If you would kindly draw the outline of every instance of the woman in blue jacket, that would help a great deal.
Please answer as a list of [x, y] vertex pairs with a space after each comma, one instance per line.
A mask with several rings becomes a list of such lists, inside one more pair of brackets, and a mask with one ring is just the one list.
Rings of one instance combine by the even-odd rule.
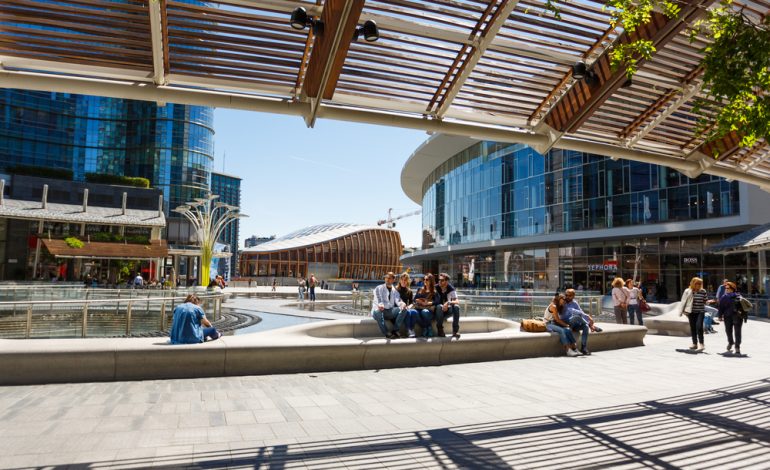
[[727, 282], [725, 286], [726, 293], [719, 299], [718, 310], [718, 317], [720, 322], [724, 321], [725, 330], [728, 339], [727, 352], [732, 352], [735, 345], [735, 355], [741, 355], [740, 348], [742, 336], [742, 327], [743, 321], [740, 315], [736, 304], [739, 302], [739, 296], [736, 292], [736, 285], [732, 282]]

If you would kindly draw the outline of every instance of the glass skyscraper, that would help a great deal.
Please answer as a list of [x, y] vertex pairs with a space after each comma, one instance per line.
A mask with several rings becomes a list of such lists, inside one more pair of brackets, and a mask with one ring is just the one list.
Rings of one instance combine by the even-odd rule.
[[[7, 89], [0, 89], [0, 171], [19, 165], [28, 165], [72, 170], [75, 181], [83, 181], [87, 172], [147, 178], [152, 186], [163, 191], [166, 212], [196, 197], [202, 197], [209, 188], [213, 156], [213, 109], [208, 107], [168, 104], [162, 106], [149, 102], [69, 94]], [[172, 211], [169, 232], [170, 242], [176, 242], [172, 221], [175, 217]]]
[[[211, 192], [219, 196], [218, 201], [233, 206], [240, 207], [241, 185], [241, 178], [217, 172], [211, 172]], [[236, 275], [238, 260], [239, 220], [237, 219], [225, 228], [218, 241], [228, 245], [231, 253], [229, 268], [229, 275], [233, 277]]]

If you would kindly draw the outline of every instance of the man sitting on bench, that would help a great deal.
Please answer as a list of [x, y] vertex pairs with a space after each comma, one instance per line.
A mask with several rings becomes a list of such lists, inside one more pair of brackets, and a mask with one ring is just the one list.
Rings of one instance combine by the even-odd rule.
[[[395, 274], [389, 271], [385, 276], [385, 283], [378, 286], [374, 289], [373, 296], [373, 308], [371, 314], [376, 321], [383, 335], [389, 339], [396, 339], [400, 337], [399, 332], [404, 321], [407, 313], [405, 305], [400, 296], [397, 289], [393, 284], [395, 281]], [[385, 320], [393, 322], [394, 326], [393, 330], [389, 333]]]

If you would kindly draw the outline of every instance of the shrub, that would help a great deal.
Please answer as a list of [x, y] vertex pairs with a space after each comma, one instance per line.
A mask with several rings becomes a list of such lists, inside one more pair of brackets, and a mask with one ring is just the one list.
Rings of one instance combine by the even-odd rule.
[[29, 165], [15, 165], [17, 166], [8, 167], [7, 172], [11, 174], [57, 179], [69, 180], [73, 180], [73, 171], [68, 169], [37, 166]]
[[82, 248], [84, 247], [84, 243], [82, 241], [75, 237], [68, 237], [63, 240], [67, 243], [69, 247], [77, 249]]
[[146, 188], [150, 188], [150, 182], [147, 178], [137, 177], [130, 177], [118, 175], [95, 173], [86, 173], [86, 181], [94, 183], [98, 183]]

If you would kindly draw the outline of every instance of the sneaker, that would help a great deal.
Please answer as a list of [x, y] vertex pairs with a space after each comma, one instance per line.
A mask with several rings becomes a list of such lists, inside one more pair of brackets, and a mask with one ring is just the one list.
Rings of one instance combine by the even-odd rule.
[[603, 331], [603, 329], [597, 326], [594, 327], [594, 332], [597, 332], [598, 333]]
[[566, 353], [567, 356], [570, 357], [575, 357], [580, 355], [581, 354], [577, 351], [573, 349], [568, 349]]
[[701, 343], [702, 344], [699, 344], [696, 350], [697, 351], [704, 351], [705, 349], [705, 345]]
[[401, 337], [399, 333], [396, 331], [395, 331], [391, 333], [391, 338], [394, 339], [399, 339]]
[[585, 348], [581, 348], [580, 351], [581, 354], [587, 356], [591, 355], [591, 353], [588, 349], [584, 347]]
[[459, 332], [454, 332], [452, 335], [453, 338], [459, 339], [461, 335], [460, 336]]
[[415, 336], [415, 331], [413, 329], [409, 329], [408, 332], [408, 337], [410, 338], [414, 338]]
[[696, 350], [697, 349], [697, 345], [696, 344], [692, 344], [688, 349], [692, 350]]

